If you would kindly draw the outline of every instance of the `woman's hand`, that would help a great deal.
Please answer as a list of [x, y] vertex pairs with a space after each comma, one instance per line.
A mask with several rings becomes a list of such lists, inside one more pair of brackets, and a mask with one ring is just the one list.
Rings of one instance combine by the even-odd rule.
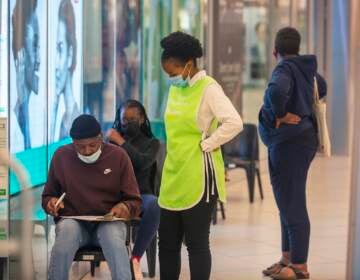
[[109, 141], [116, 143], [116, 144], [121, 146], [122, 145], [125, 143], [125, 139], [123, 137], [118, 131], [114, 129], [110, 129], [107, 133], [107, 137]]
[[276, 121], [276, 126], [274, 127], [279, 128], [280, 126], [280, 125], [284, 123], [284, 124], [297, 125], [301, 120], [301, 119], [298, 115], [290, 113], [288, 113], [282, 118], [277, 118]]

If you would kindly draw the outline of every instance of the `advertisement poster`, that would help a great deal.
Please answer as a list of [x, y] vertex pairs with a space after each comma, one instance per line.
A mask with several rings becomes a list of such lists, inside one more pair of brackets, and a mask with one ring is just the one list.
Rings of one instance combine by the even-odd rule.
[[84, 82], [84, 112], [93, 114], [100, 122], [104, 131], [113, 125], [116, 110], [123, 102], [129, 99], [141, 99], [141, 21], [141, 0], [95, 0], [93, 1], [84, 1], [84, 21], [86, 24], [84, 27], [84, 44], [92, 46], [84, 48], [84, 61], [85, 65]]
[[47, 53], [46, 0], [10, 0], [10, 54], [10, 104], [9, 108], [10, 124], [11, 153], [15, 153], [43, 145], [46, 143], [46, 101]]
[[237, 110], [241, 115], [242, 107], [242, 72], [244, 65], [244, 40], [243, 7], [243, 0], [218, 0], [214, 2], [214, 42], [214, 74], [215, 78], [223, 88], [225, 93], [230, 99]]
[[82, 89], [83, 85], [82, 76], [82, 1], [78, 0], [52, 0], [48, 2], [49, 20], [48, 25], [49, 31], [49, 46], [48, 55], [49, 71], [48, 75], [49, 85], [48, 97], [49, 139], [50, 143], [56, 142], [68, 137], [72, 122], [82, 111]]
[[140, 0], [118, 0], [115, 2], [116, 6], [116, 21], [115, 30], [116, 34], [115, 49], [116, 54], [115, 69], [116, 107], [120, 106], [125, 101], [129, 99], [140, 99], [140, 73], [141, 45], [141, 27]]

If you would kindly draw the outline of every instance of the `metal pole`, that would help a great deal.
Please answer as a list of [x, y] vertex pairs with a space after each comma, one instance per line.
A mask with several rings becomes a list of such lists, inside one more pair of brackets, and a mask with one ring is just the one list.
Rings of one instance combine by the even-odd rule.
[[28, 177], [23, 167], [14, 160], [10, 158], [8, 152], [0, 151], [0, 163], [8, 167], [13, 171], [17, 178], [22, 189], [21, 201], [24, 214], [21, 227], [21, 236], [22, 236], [21, 240], [13, 240], [0, 243], [0, 254], [3, 253], [10, 255], [15, 254], [20, 254], [21, 260], [21, 272], [22, 280], [32, 280], [34, 275], [33, 269], [32, 256], [32, 227], [31, 216], [33, 203], [33, 199], [29, 190]]
[[360, 255], [360, 132], [358, 128], [358, 124], [360, 120], [360, 111], [357, 109], [360, 108], [360, 97], [358, 93], [360, 89], [358, 78], [360, 74], [360, 55], [359, 51], [360, 45], [360, 37], [359, 33], [360, 23], [360, 3], [356, 0], [350, 2], [350, 17], [351, 21], [350, 28], [350, 50], [349, 54], [351, 59], [349, 59], [350, 65], [349, 85], [350, 97], [353, 105], [349, 108], [352, 116], [350, 119], [351, 120], [353, 140], [352, 145], [352, 164], [350, 213], [349, 228], [348, 250], [347, 273], [346, 279], [360, 279], [360, 269], [359, 265]]
[[218, 1], [216, 0], [212, 0], [208, 2], [207, 6], [208, 8], [207, 12], [208, 14], [207, 40], [207, 68], [209, 75], [213, 76], [214, 74], [214, 65], [213, 67], [214, 61], [214, 1]]

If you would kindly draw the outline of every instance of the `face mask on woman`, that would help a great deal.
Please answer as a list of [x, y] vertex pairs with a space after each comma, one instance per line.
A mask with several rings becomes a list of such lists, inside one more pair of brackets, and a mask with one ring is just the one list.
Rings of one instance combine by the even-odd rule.
[[186, 79], [184, 81], [183, 76], [183, 75], [185, 71], [188, 64], [186, 64], [182, 73], [178, 75], [173, 77], [169, 77], [169, 80], [171, 85], [176, 87], [183, 88], [187, 87], [189, 84], [189, 76], [191, 71], [191, 67], [188, 73], [188, 75]]
[[138, 122], [132, 121], [134, 122], [130, 122], [124, 125], [122, 125], [121, 129], [124, 134], [130, 138], [134, 138], [135, 137], [139, 134], [141, 130], [140, 131], [140, 126]]

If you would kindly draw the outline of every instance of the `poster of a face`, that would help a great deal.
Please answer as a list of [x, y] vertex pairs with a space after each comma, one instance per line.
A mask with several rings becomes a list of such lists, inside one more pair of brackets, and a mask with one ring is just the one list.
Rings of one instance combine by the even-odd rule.
[[67, 138], [73, 121], [81, 112], [82, 104], [82, 1], [78, 0], [50, 0], [49, 5], [49, 33], [49, 105], [49, 139], [50, 143]]
[[47, 41], [46, 32], [46, 0], [10, 0], [10, 69], [10, 106], [9, 110], [11, 131], [10, 132], [11, 147], [10, 148], [13, 153], [44, 145], [45, 141], [46, 115], [46, 73], [47, 69], [46, 58]]

